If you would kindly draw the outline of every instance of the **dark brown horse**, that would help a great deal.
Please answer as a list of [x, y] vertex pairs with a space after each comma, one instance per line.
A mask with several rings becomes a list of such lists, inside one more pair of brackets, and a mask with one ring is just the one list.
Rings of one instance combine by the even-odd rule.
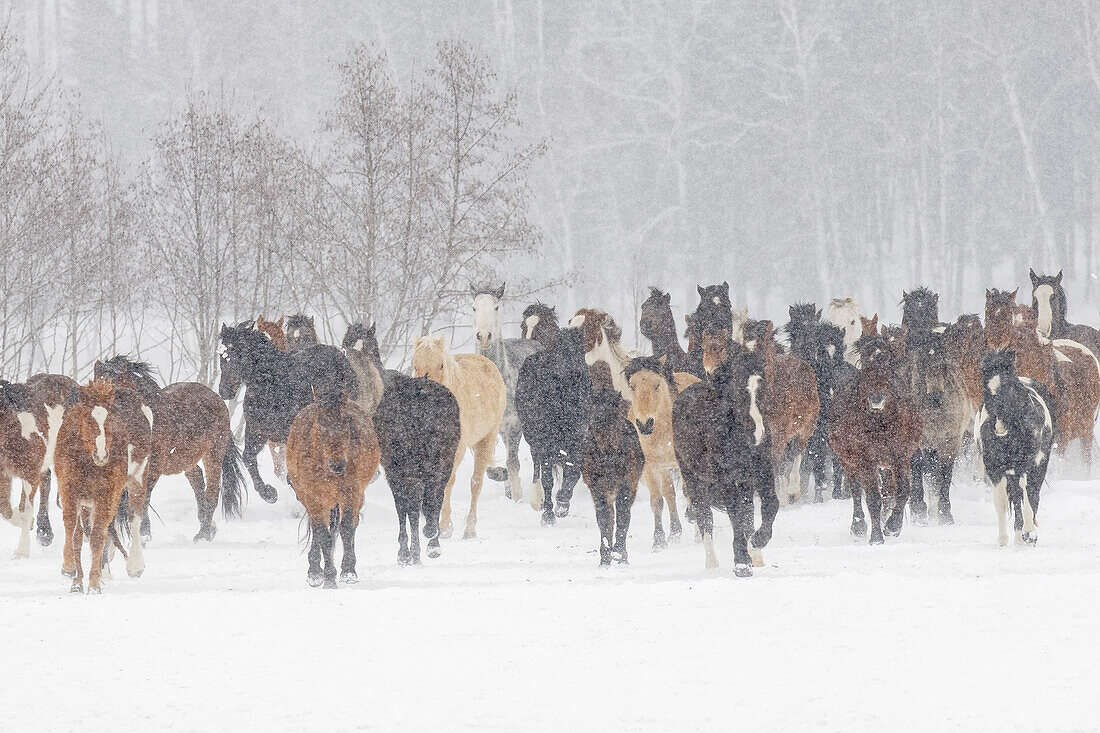
[[83, 568], [80, 557], [85, 531], [89, 535], [91, 554], [88, 593], [100, 594], [104, 550], [124, 492], [128, 492], [132, 543], [127, 560], [127, 572], [132, 577], [139, 577], [145, 568], [138, 526], [145, 502], [144, 476], [150, 459], [151, 433], [146, 408], [138, 391], [97, 379], [79, 388], [65, 414], [58, 436], [55, 464], [66, 534], [62, 573], [74, 579], [70, 591], [83, 592]]
[[864, 336], [856, 343], [862, 367], [851, 387], [841, 394], [833, 408], [837, 416], [829, 431], [829, 444], [839, 459], [845, 475], [851, 481], [853, 504], [852, 535], [859, 536], [867, 535], [867, 525], [863, 509], [863, 496], [865, 492], [871, 521], [870, 544], [882, 544], [884, 540], [881, 519], [883, 495], [879, 485], [879, 470], [894, 500], [893, 510], [885, 523], [885, 533], [894, 537], [900, 533], [906, 504], [910, 493], [910, 459], [920, 446], [921, 420], [919, 412], [906, 393], [895, 373], [894, 362], [882, 337]]
[[[184, 473], [192, 487], [195, 495], [200, 526], [194, 540], [212, 540], [217, 532], [213, 517], [221, 495], [223, 512], [226, 517], [240, 516], [240, 498], [243, 482], [239, 450], [231, 438], [229, 414], [224, 401], [210, 388], [195, 382], [174, 383], [162, 389], [157, 384], [148, 365], [122, 356], [95, 364], [96, 378], [110, 380], [120, 387], [138, 390], [148, 410], [147, 419], [152, 432], [151, 454], [145, 484], [149, 496], [161, 476]], [[141, 535], [148, 541], [150, 532], [147, 503], [141, 521]]]
[[521, 334], [523, 338], [533, 340], [548, 348], [554, 343], [557, 333], [560, 329], [555, 308], [540, 302], [536, 302], [530, 305], [523, 311], [521, 325]]
[[650, 295], [642, 304], [640, 309], [639, 324], [641, 335], [651, 342], [653, 350], [653, 356], [659, 359], [663, 358], [664, 374], [668, 376], [685, 370], [686, 366], [687, 354], [679, 342], [676, 325], [670, 304], [671, 295], [655, 287], [650, 287]]
[[287, 350], [292, 351], [306, 346], [318, 344], [319, 341], [313, 316], [306, 316], [299, 313], [286, 318], [285, 332]]
[[983, 392], [981, 361], [986, 349], [986, 338], [980, 317], [975, 314], [966, 314], [958, 316], [956, 323], [949, 325], [944, 332], [944, 343], [948, 356], [959, 371], [965, 383], [968, 396], [972, 405], [976, 408], [981, 405]]
[[620, 563], [628, 563], [626, 540], [631, 518], [631, 509], [636, 497], [645, 459], [636, 430], [628, 416], [630, 405], [613, 388], [596, 391], [593, 397], [593, 410], [581, 457], [581, 471], [585, 482], [591, 491], [600, 532], [600, 566], [610, 565], [613, 559]]
[[354, 542], [365, 490], [377, 470], [380, 460], [380, 451], [372, 420], [362, 408], [339, 392], [328, 392], [298, 413], [291, 426], [287, 444], [288, 471], [295, 494], [306, 510], [309, 519], [311, 540], [307, 581], [312, 587], [337, 588], [335, 567], [332, 556], [337, 530], [343, 545], [341, 580], [346, 583], [357, 583]]

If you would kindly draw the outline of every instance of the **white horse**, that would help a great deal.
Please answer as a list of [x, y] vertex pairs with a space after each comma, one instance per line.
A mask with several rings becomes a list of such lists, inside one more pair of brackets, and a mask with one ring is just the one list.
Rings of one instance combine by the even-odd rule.
[[845, 360], [854, 366], [859, 367], [859, 356], [854, 347], [855, 343], [862, 336], [862, 329], [859, 310], [854, 299], [849, 297], [832, 299], [829, 305], [828, 322], [841, 329], [844, 333]]

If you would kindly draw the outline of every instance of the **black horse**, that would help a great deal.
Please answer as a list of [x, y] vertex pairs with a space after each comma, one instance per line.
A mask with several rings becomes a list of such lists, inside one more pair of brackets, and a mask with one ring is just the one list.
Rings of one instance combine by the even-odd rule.
[[903, 311], [902, 324], [906, 329], [907, 340], [906, 345], [907, 350], [912, 350], [914, 339], [918, 339], [922, 334], [948, 326], [939, 320], [938, 307], [938, 294], [928, 288], [921, 286], [911, 291], [903, 292], [903, 298], [901, 304]]
[[1052, 396], [1043, 384], [1037, 381], [1018, 377], [1015, 367], [1015, 353], [1010, 350], [993, 350], [982, 358], [984, 390], [983, 402], [978, 419], [979, 444], [987, 476], [994, 486], [994, 501], [998, 513], [999, 545], [1007, 545], [1006, 516], [1010, 504], [1013, 511], [1016, 542], [1022, 544], [1036, 544], [1035, 520], [1039, 505], [1040, 491], [1046, 474], [1053, 442]]
[[427, 555], [433, 559], [441, 554], [439, 523], [445, 488], [450, 475], [461, 432], [458, 402], [447, 388], [428, 378], [412, 378], [398, 371], [383, 369], [374, 325], [368, 328], [361, 324], [353, 324], [346, 333], [341, 344], [358, 375], [363, 369], [374, 370], [381, 376], [384, 390], [373, 416], [373, 420], [381, 451], [381, 463], [395, 502], [399, 523], [399, 542], [398, 561], [402, 564], [420, 564], [419, 524], [421, 513], [424, 518], [424, 536], [428, 538]]
[[1066, 293], [1062, 285], [1063, 274], [1061, 269], [1056, 276], [1038, 275], [1031, 269], [1029, 273], [1033, 290], [1032, 311], [1036, 318], [1040, 334], [1049, 339], [1068, 339], [1081, 344], [1092, 351], [1094, 355], [1100, 357], [1100, 331], [1090, 326], [1070, 323], [1067, 319], [1068, 306]]
[[[706, 553], [706, 568], [718, 567], [713, 545], [713, 507], [729, 515], [734, 530], [735, 574], [739, 577], [752, 576], [752, 562], [762, 563], [759, 553], [770, 541], [778, 504], [770, 455], [770, 440], [759, 408], [765, 398], [764, 363], [757, 354], [740, 349], [732, 342], [729, 346], [730, 356], [712, 373], [710, 381], [693, 384], [677, 397], [673, 406], [674, 447], [684, 480], [684, 491], [690, 503], [689, 510], [701, 532]], [[762, 526], [754, 532], [754, 497], [758, 493], [761, 498]], [[749, 536], [755, 553], [749, 551]]]
[[697, 286], [700, 301], [696, 309], [687, 319], [686, 335], [689, 345], [686, 362], [686, 371], [702, 379], [707, 375], [702, 363], [702, 335], [706, 330], [719, 331], [724, 330], [732, 336], [733, 332], [733, 318], [728, 281], [719, 285]]
[[[527, 357], [520, 369], [516, 392], [516, 407], [524, 435], [529, 445], [534, 465], [534, 481], [541, 484], [543, 490], [542, 525], [555, 524], [555, 517], [567, 516], [574, 488], [581, 476], [580, 461], [585, 434], [592, 412], [592, 381], [589, 368], [585, 361], [585, 344], [582, 330], [575, 328], [561, 329], [550, 346]], [[562, 484], [555, 499], [553, 495], [555, 466], [561, 466], [563, 475]]]
[[649, 297], [641, 304], [639, 321], [640, 333], [652, 343], [654, 358], [665, 358], [662, 372], [668, 379], [673, 373], [686, 371], [687, 363], [687, 355], [679, 341], [674, 318], [670, 304], [671, 296], [655, 287], [651, 287]]
[[247, 386], [244, 404], [246, 430], [243, 456], [256, 491], [268, 504], [277, 501], [277, 490], [261, 479], [257, 464], [257, 454], [269, 442], [285, 445], [291, 424], [300, 410], [318, 397], [342, 395], [353, 400], [358, 388], [356, 376], [347, 358], [338, 348], [326, 345], [305, 345], [289, 353], [279, 351], [270, 339], [252, 328], [232, 327], [223, 324], [220, 333], [220, 377], [218, 392], [221, 399], [229, 399], [236, 395], [241, 385]]

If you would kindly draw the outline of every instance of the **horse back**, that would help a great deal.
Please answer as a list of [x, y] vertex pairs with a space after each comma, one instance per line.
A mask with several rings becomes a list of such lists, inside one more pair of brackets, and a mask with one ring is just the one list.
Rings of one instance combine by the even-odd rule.
[[388, 476], [427, 482], [441, 478], [445, 482], [450, 473], [461, 435], [459, 405], [450, 390], [428, 378], [415, 378], [395, 372], [374, 415], [373, 420], [379, 443], [382, 464]]

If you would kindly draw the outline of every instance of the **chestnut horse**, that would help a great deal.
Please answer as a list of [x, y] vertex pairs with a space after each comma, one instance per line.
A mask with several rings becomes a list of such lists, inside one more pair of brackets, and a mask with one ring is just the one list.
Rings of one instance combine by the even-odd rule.
[[283, 327], [284, 317], [282, 316], [276, 321], [267, 321], [261, 314], [256, 321], [256, 330], [271, 340], [279, 351], [286, 352], [289, 348], [285, 332]]
[[147, 408], [138, 391], [98, 378], [78, 389], [66, 411], [58, 435], [55, 464], [66, 536], [62, 572], [73, 579], [70, 592], [83, 593], [83, 567], [80, 558], [84, 533], [88, 532], [91, 548], [91, 560], [88, 588], [90, 594], [100, 594], [104, 550], [124, 492], [129, 493], [131, 547], [126, 564], [130, 577], [139, 577], [145, 568], [139, 527], [145, 500], [144, 477], [151, 454], [152, 442]]
[[357, 582], [355, 547], [355, 536], [366, 487], [379, 467], [381, 454], [371, 418], [362, 408], [341, 391], [322, 392], [318, 400], [303, 408], [292, 421], [287, 444], [288, 475], [295, 494], [305, 508], [309, 519], [311, 543], [307, 581], [311, 587], [337, 588], [335, 568], [332, 555], [337, 529], [343, 546], [340, 579], [348, 584]]
[[[136, 390], [142, 396], [152, 434], [152, 447], [145, 484], [147, 498], [151, 494], [161, 476], [183, 473], [191, 485], [196, 499], [199, 530], [193, 539], [212, 541], [218, 530], [212, 519], [221, 497], [224, 517], [240, 517], [243, 477], [240, 454], [231, 434], [229, 413], [224, 401], [210, 388], [197, 382], [178, 382], [161, 389], [154, 380], [150, 366], [123, 356], [117, 356], [105, 362], [97, 361], [94, 368], [95, 378], [110, 380], [118, 386]], [[147, 501], [141, 519], [141, 533], [146, 542], [151, 538]]]
[[776, 478], [778, 496], [781, 503], [793, 503], [801, 497], [801, 461], [817, 425], [821, 406], [814, 369], [809, 363], [795, 356], [779, 353], [774, 336], [772, 321], [749, 320], [744, 327], [744, 347], [747, 352], [759, 354], [763, 362], [767, 399], [763, 404], [762, 412], [770, 434], [772, 461]]
[[441, 517], [441, 536], [445, 540], [453, 533], [450, 500], [453, 487], [459, 466], [468, 450], [473, 452], [474, 463], [470, 486], [471, 500], [463, 539], [476, 538], [477, 504], [481, 491], [486, 469], [492, 457], [506, 405], [506, 387], [498, 369], [488, 358], [475, 354], [451, 354], [442, 335], [417, 338], [413, 358], [413, 369], [416, 377], [427, 377], [446, 387], [454, 394], [460, 409], [461, 435], [450, 476], [446, 486]]
[[910, 492], [910, 460], [921, 443], [921, 420], [919, 412], [906, 393], [895, 373], [894, 362], [882, 337], [862, 336], [857, 343], [862, 368], [849, 389], [840, 394], [834, 407], [837, 416], [829, 431], [829, 444], [839, 459], [846, 477], [851, 483], [853, 503], [852, 536], [863, 536], [868, 533], [863, 507], [863, 496], [865, 492], [871, 521], [870, 545], [884, 543], [881, 515], [883, 495], [879, 485], [879, 473], [882, 469], [884, 485], [889, 480], [894, 500], [893, 510], [885, 524], [885, 533], [891, 536], [900, 535], [906, 503]]

